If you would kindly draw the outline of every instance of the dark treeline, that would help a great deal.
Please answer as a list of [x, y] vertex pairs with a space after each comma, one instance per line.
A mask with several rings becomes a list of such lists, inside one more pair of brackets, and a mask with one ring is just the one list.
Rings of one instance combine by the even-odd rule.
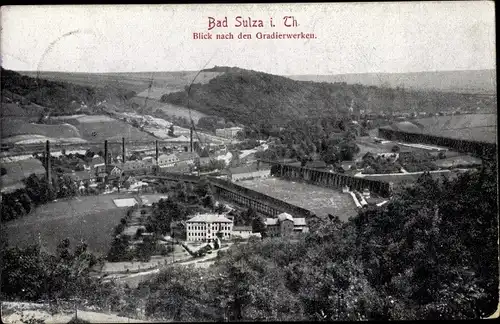
[[17, 190], [11, 193], [3, 194], [0, 213], [2, 222], [19, 218], [30, 213], [35, 207], [46, 203], [55, 199], [62, 198], [73, 197], [78, 193], [78, 189], [76, 185], [69, 176], [63, 175], [58, 175], [53, 177], [52, 185], [50, 187], [45, 177], [33, 174], [24, 180], [25, 188]]
[[[267, 151], [256, 153], [256, 157], [264, 159], [273, 160], [285, 158], [290, 158], [300, 160], [304, 166], [307, 161], [320, 160], [332, 165], [345, 160], [352, 160], [354, 156], [359, 150], [355, 140], [359, 127], [342, 118], [328, 117], [330, 118], [307, 118], [291, 121], [279, 130], [270, 133], [276, 139]], [[254, 130], [245, 127], [244, 135], [251, 138], [257, 136]]]
[[[340, 83], [319, 83], [293, 80], [285, 77], [245, 69], [219, 67], [224, 74], [217, 76], [206, 84], [194, 84], [183, 91], [166, 94], [162, 96], [161, 101], [183, 106], [188, 106], [188, 101], [191, 109], [195, 109], [210, 115], [215, 115], [236, 123], [247, 124], [257, 124], [261, 128], [265, 128], [271, 125], [282, 125], [290, 120], [306, 116], [315, 116], [326, 117], [335, 114], [346, 114], [351, 107], [355, 111], [363, 110], [367, 112], [379, 113], [383, 110], [388, 113], [404, 110], [409, 113], [415, 111], [433, 113], [451, 110], [459, 107], [463, 109], [475, 109], [481, 100], [478, 96], [455, 93], [431, 91], [406, 90], [401, 88], [396, 89]], [[496, 106], [496, 102], [492, 100], [481, 105]]]
[[[227, 320], [231, 321], [276, 320], [370, 320], [449, 319], [479, 318], [493, 314], [498, 302], [498, 287], [496, 173], [495, 168], [485, 168], [481, 172], [462, 175], [454, 181], [435, 181], [427, 174], [421, 177], [417, 185], [403, 190], [383, 208], [370, 208], [362, 211], [358, 216], [346, 223], [335, 220], [325, 223], [302, 239], [291, 241], [286, 239], [256, 240], [244, 245], [233, 247], [209, 270], [169, 268], [149, 283], [143, 283], [135, 293], [136, 298], [146, 298], [146, 313], [152, 316], [179, 321]], [[146, 296], [139, 291], [149, 291]]]

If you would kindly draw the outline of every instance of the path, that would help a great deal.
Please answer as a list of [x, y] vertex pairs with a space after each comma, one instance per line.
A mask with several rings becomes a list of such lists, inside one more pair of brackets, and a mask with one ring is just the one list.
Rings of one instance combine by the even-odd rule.
[[417, 175], [422, 174], [426, 172], [433, 173], [448, 173], [452, 171], [448, 170], [441, 170], [429, 171], [411, 172], [407, 172], [404, 170], [406, 172], [397, 173], [376, 174], [364, 174], [360, 172], [356, 173], [353, 177], [361, 177], [359, 178], [368, 177], [374, 177], [381, 176], [379, 177], [388, 176]]

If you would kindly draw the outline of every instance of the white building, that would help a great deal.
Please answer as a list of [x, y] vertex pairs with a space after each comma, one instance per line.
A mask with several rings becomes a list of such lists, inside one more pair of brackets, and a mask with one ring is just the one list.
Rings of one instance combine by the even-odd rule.
[[172, 167], [176, 164], [175, 163], [179, 162], [179, 158], [174, 154], [163, 154], [158, 157], [158, 166], [161, 167]]
[[236, 236], [240, 237], [244, 239], [247, 239], [253, 236], [257, 237], [261, 237], [261, 234], [259, 233], [253, 233], [252, 228], [251, 226], [234, 226], [232, 232], [233, 237], [237, 237]]
[[243, 128], [239, 127], [232, 127], [228, 128], [216, 129], [216, 136], [218, 136], [228, 138], [232, 138], [236, 137], [237, 133], [243, 130]]
[[222, 233], [221, 239], [224, 240], [230, 239], [233, 227], [233, 222], [227, 218], [222, 215], [214, 214], [201, 214], [193, 217], [186, 222], [186, 235], [187, 241], [209, 241], [216, 237], [217, 233]]
[[256, 164], [244, 166], [229, 169], [229, 176], [233, 182], [240, 181], [247, 179], [266, 178], [270, 176], [270, 169], [262, 167], [258, 168]]

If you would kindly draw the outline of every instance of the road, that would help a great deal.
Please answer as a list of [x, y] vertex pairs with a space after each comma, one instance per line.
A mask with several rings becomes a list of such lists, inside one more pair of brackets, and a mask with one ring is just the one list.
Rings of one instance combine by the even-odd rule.
[[[108, 280], [115, 279], [117, 283], [128, 284], [132, 288], [138, 287], [139, 283], [153, 278], [157, 274], [160, 272], [163, 266], [159, 267], [161, 268], [132, 274], [114, 274], [106, 276], [106, 281]], [[227, 250], [229, 247], [224, 247], [211, 253], [199, 258], [194, 258], [190, 256], [177, 261], [173, 263], [167, 263], [167, 265], [182, 266], [190, 266], [201, 267], [206, 268], [213, 264], [217, 256], [218, 251], [223, 251]]]
[[380, 176], [378, 177], [389, 176], [400, 176], [417, 175], [422, 174], [426, 172], [433, 173], [447, 173], [452, 172], [449, 170], [437, 170], [433, 171], [429, 171], [411, 172], [391, 173], [381, 174], [364, 174], [360, 172], [356, 173], [353, 177], [361, 177], [359, 178], [368, 177], [375, 177]]

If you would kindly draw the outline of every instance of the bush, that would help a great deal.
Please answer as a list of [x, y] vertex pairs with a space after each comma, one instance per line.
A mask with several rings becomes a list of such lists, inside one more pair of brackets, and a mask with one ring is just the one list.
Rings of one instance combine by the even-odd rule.
[[138, 228], [135, 234], [134, 238], [137, 239], [141, 237], [144, 232], [144, 229], [142, 228]]

